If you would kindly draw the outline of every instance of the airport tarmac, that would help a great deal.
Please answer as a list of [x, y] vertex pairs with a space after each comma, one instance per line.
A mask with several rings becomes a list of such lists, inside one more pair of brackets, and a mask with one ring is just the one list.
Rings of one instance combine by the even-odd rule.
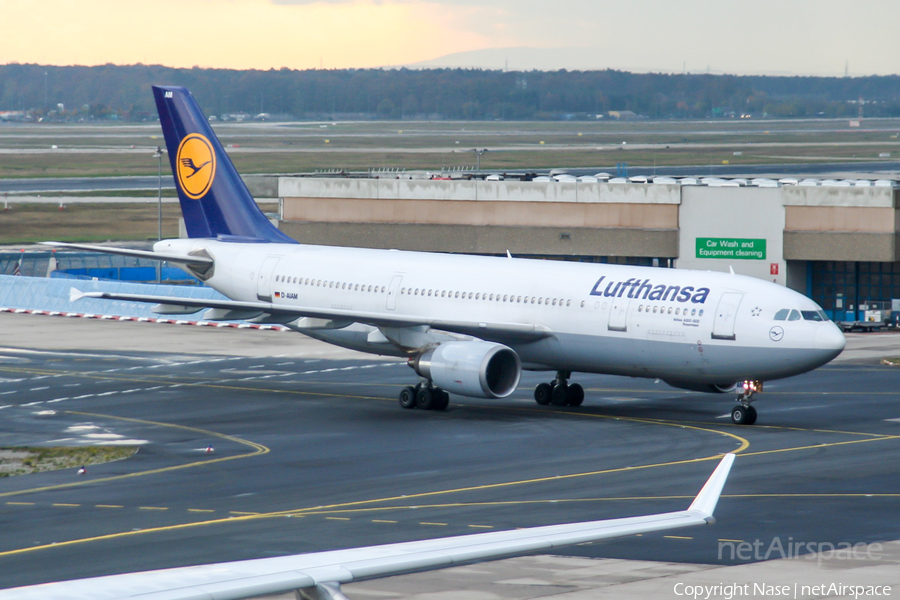
[[[130, 460], [91, 467], [85, 477], [66, 470], [0, 480], [0, 588], [76, 577], [278, 555], [681, 509], [689, 503], [723, 452], [740, 453], [716, 513], [717, 525], [561, 549], [557, 556], [539, 555], [344, 586], [351, 599], [527, 598], [680, 597], [675, 584], [769, 583], [893, 585], [900, 588], [900, 522], [896, 518], [900, 489], [896, 460], [900, 446], [900, 399], [895, 368], [877, 364], [882, 357], [900, 356], [898, 334], [853, 334], [839, 361], [804, 376], [769, 383], [758, 403], [758, 425], [738, 428], [729, 421], [730, 396], [689, 393], [647, 380], [577, 374], [588, 395], [582, 408], [537, 407], [530, 388], [547, 376], [527, 373], [519, 390], [508, 400], [453, 399], [448, 412], [405, 411], [396, 406], [396, 392], [415, 378], [403, 363], [329, 347], [292, 333], [0, 314], [0, 445], [133, 444], [140, 449]], [[840, 557], [827, 548], [859, 543], [855, 556]], [[806, 545], [801, 557], [784, 554], [800, 542]], [[808, 561], [810, 549], [824, 552]]]

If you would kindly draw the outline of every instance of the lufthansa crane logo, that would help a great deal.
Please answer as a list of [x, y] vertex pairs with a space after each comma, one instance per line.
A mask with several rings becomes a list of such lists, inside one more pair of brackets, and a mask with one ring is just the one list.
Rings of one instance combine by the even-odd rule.
[[188, 197], [195, 200], [203, 197], [209, 190], [214, 180], [216, 168], [216, 159], [214, 150], [212, 145], [206, 137], [196, 132], [184, 137], [179, 146], [176, 160], [177, 178], [181, 188]]

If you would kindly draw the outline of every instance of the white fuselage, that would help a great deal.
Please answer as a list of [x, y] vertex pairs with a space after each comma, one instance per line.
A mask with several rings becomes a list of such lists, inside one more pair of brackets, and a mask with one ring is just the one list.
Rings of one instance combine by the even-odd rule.
[[[844, 336], [813, 301], [787, 288], [754, 278], [713, 272], [597, 264], [271, 243], [243, 244], [201, 239], [159, 241], [156, 250], [187, 252], [203, 247], [215, 260], [215, 269], [207, 284], [234, 300], [270, 302], [276, 306], [292, 306], [481, 323], [528, 324], [552, 333], [542, 339], [508, 342], [527, 369], [575, 371], [661, 378], [673, 382], [726, 385], [742, 379], [772, 379], [798, 374], [826, 364], [844, 348]], [[404, 356], [455, 336], [426, 328], [380, 328], [357, 324], [300, 322], [294, 327], [326, 341], [368, 352]]]

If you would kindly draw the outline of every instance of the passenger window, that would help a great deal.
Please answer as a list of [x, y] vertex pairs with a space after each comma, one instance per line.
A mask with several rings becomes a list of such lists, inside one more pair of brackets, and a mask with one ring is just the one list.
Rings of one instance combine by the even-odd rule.
[[653, 308], [653, 313], [656, 314], [658, 310], [658, 308], [659, 307], [655, 306]]
[[789, 313], [789, 309], [782, 309], [777, 311], [774, 317], [774, 320], [781, 321], [782, 321], [786, 320]]
[[704, 311], [703, 309], [699, 309], [698, 317], [699, 316], [703, 317]]
[[671, 315], [672, 313], [672, 309], [673, 311], [672, 307], [669, 307], [667, 313], [667, 314]]
[[794, 321], [802, 319], [800, 313], [796, 309], [792, 309], [788, 317], [788, 321]]
[[582, 301], [581, 304], [581, 308], [584, 308], [585, 306], [585, 301]]
[[543, 304], [543, 299], [541, 298], [538, 299], [538, 304], [541, 305]]

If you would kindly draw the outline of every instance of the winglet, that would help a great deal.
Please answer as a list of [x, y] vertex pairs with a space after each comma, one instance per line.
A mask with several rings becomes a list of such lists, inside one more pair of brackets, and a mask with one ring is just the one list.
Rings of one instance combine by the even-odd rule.
[[707, 522], [711, 524], [715, 522], [713, 515], [718, 500], [735, 458], [735, 454], [729, 453], [724, 456], [717, 467], [698, 494], [688, 510], [699, 512], [704, 517]]
[[69, 302], [74, 302], [83, 298], [85, 294], [76, 288], [72, 287], [69, 291]]

